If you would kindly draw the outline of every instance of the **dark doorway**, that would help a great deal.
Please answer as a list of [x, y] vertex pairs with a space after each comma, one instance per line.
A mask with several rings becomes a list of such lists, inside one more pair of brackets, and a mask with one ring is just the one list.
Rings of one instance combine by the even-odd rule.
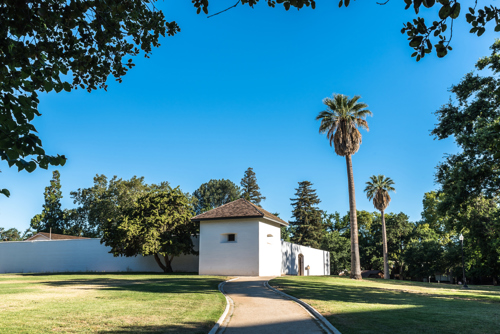
[[304, 258], [303, 254], [299, 254], [298, 259], [298, 275], [300, 276], [304, 276]]

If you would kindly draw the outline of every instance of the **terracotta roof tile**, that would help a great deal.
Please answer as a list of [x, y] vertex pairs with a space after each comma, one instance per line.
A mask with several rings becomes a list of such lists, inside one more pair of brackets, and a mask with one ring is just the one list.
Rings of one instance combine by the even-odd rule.
[[286, 222], [274, 215], [252, 203], [242, 198], [238, 199], [238, 200], [228, 203], [216, 208], [196, 216], [190, 219], [195, 221], [208, 220], [222, 219], [237, 218], [251, 218], [264, 217], [275, 221], [279, 223], [285, 225], [289, 225]]
[[52, 233], [42, 232], [38, 232], [37, 234], [25, 240], [28, 241], [32, 239], [38, 235], [41, 235], [47, 238], [47, 239], [56, 240], [76, 239], [89, 239], [91, 238], [75, 236], [58, 234]]

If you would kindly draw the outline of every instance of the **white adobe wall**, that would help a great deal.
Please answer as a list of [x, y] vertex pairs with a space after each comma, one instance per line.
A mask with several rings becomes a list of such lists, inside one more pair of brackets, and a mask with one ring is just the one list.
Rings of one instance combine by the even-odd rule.
[[[72, 240], [31, 241], [13, 242], [0, 242], [0, 273], [56, 272], [110, 272], [129, 271], [152, 272], [162, 272], [152, 256], [122, 257], [115, 257], [109, 253], [109, 248], [100, 244], [100, 239], [77, 239]], [[174, 271], [185, 272], [198, 272], [198, 256], [192, 255], [184, 255], [173, 259], [172, 266]], [[195, 249], [198, 245], [198, 238], [194, 237]]]
[[[256, 219], [223, 219], [225, 220], [200, 221], [200, 242], [199, 275], [226, 275], [259, 276], [259, 221]], [[236, 234], [236, 242], [227, 242], [227, 234]]]
[[304, 275], [307, 276], [330, 275], [330, 262], [329, 253], [330, 252], [291, 243], [285, 241], [281, 241], [281, 248], [282, 258], [281, 273], [284, 275], [298, 275], [298, 258], [301, 253], [304, 257], [304, 268], [310, 265], [310, 270], [304, 270]]
[[259, 276], [281, 276], [281, 234], [280, 225], [276, 223], [259, 221], [259, 226]]

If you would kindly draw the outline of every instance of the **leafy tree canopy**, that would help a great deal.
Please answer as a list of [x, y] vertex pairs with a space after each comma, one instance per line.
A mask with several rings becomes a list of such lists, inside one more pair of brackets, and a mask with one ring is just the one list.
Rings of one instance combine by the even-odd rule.
[[83, 236], [93, 237], [97, 237], [101, 236], [101, 230], [102, 226], [111, 222], [115, 222], [123, 217], [125, 211], [133, 207], [139, 198], [148, 192], [154, 190], [167, 190], [169, 187], [168, 182], [163, 182], [158, 185], [149, 185], [144, 182], [144, 177], [133, 176], [130, 180], [124, 180], [115, 176], [109, 179], [103, 174], [94, 176], [94, 185], [89, 188], [81, 188], [70, 193], [74, 203], [79, 207], [69, 210], [67, 219], [73, 228], [81, 231]]
[[193, 197], [197, 200], [194, 201], [194, 207], [196, 214], [199, 214], [228, 203], [238, 199], [241, 197], [241, 189], [235, 184], [232, 181], [224, 179], [218, 180], [213, 179], [208, 182], [203, 184], [193, 193]]
[[447, 211], [456, 212], [461, 211], [461, 206], [466, 204], [468, 200], [483, 195], [490, 198], [500, 195], [500, 156], [495, 156], [497, 152], [495, 145], [500, 143], [500, 133], [496, 128], [500, 121], [500, 80], [498, 76], [500, 69], [500, 40], [496, 40], [491, 48], [492, 54], [479, 60], [476, 65], [477, 69], [481, 71], [488, 67], [493, 74], [483, 76], [472, 72], [467, 74], [459, 84], [452, 86], [451, 91], [455, 96], [456, 102], [450, 102], [435, 112], [439, 122], [432, 133], [438, 140], [453, 137], [460, 148], [461, 152], [447, 156], [446, 160], [437, 167], [436, 180], [440, 184], [445, 195], [442, 199], [443, 213]]
[[266, 197], [263, 197], [259, 190], [261, 190], [257, 183], [257, 180], [253, 168], [249, 167], [245, 172], [244, 176], [241, 181], [242, 193], [241, 197], [242, 197], [251, 202], [259, 206], [261, 201], [266, 199]]
[[0, 242], [3, 241], [21, 241], [26, 239], [32, 236], [32, 230], [28, 229], [24, 232], [22, 232], [14, 228], [7, 229], [0, 227]]
[[[103, 226], [103, 236], [100, 242], [110, 247], [114, 256], [121, 256], [154, 255], [155, 259], [164, 272], [172, 272], [172, 262], [174, 257], [183, 254], [197, 254], [191, 238], [199, 232], [199, 225], [191, 221], [193, 214], [191, 203], [187, 196], [178, 188], [163, 190], [154, 190], [140, 197], [135, 205], [114, 223]], [[165, 263], [162, 262], [160, 256], [164, 258]]]

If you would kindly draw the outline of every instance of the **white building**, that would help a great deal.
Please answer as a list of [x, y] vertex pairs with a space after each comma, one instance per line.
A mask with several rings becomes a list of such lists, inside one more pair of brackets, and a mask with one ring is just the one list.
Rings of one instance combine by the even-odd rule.
[[[282, 226], [288, 226], [286, 222], [242, 198], [192, 218], [192, 220], [200, 222], [200, 235], [192, 238], [195, 248], [199, 250], [199, 256], [189, 255], [174, 258], [172, 265], [175, 272], [197, 272], [201, 275], [254, 276], [305, 275], [330, 275], [329, 252], [285, 242], [280, 239]], [[0, 242], [0, 273], [33, 272], [106, 272], [129, 271], [161, 271], [152, 256], [116, 257], [109, 253], [109, 248], [101, 244], [99, 239], [54, 239], [54, 233], [51, 238], [44, 235], [21, 242]]]

